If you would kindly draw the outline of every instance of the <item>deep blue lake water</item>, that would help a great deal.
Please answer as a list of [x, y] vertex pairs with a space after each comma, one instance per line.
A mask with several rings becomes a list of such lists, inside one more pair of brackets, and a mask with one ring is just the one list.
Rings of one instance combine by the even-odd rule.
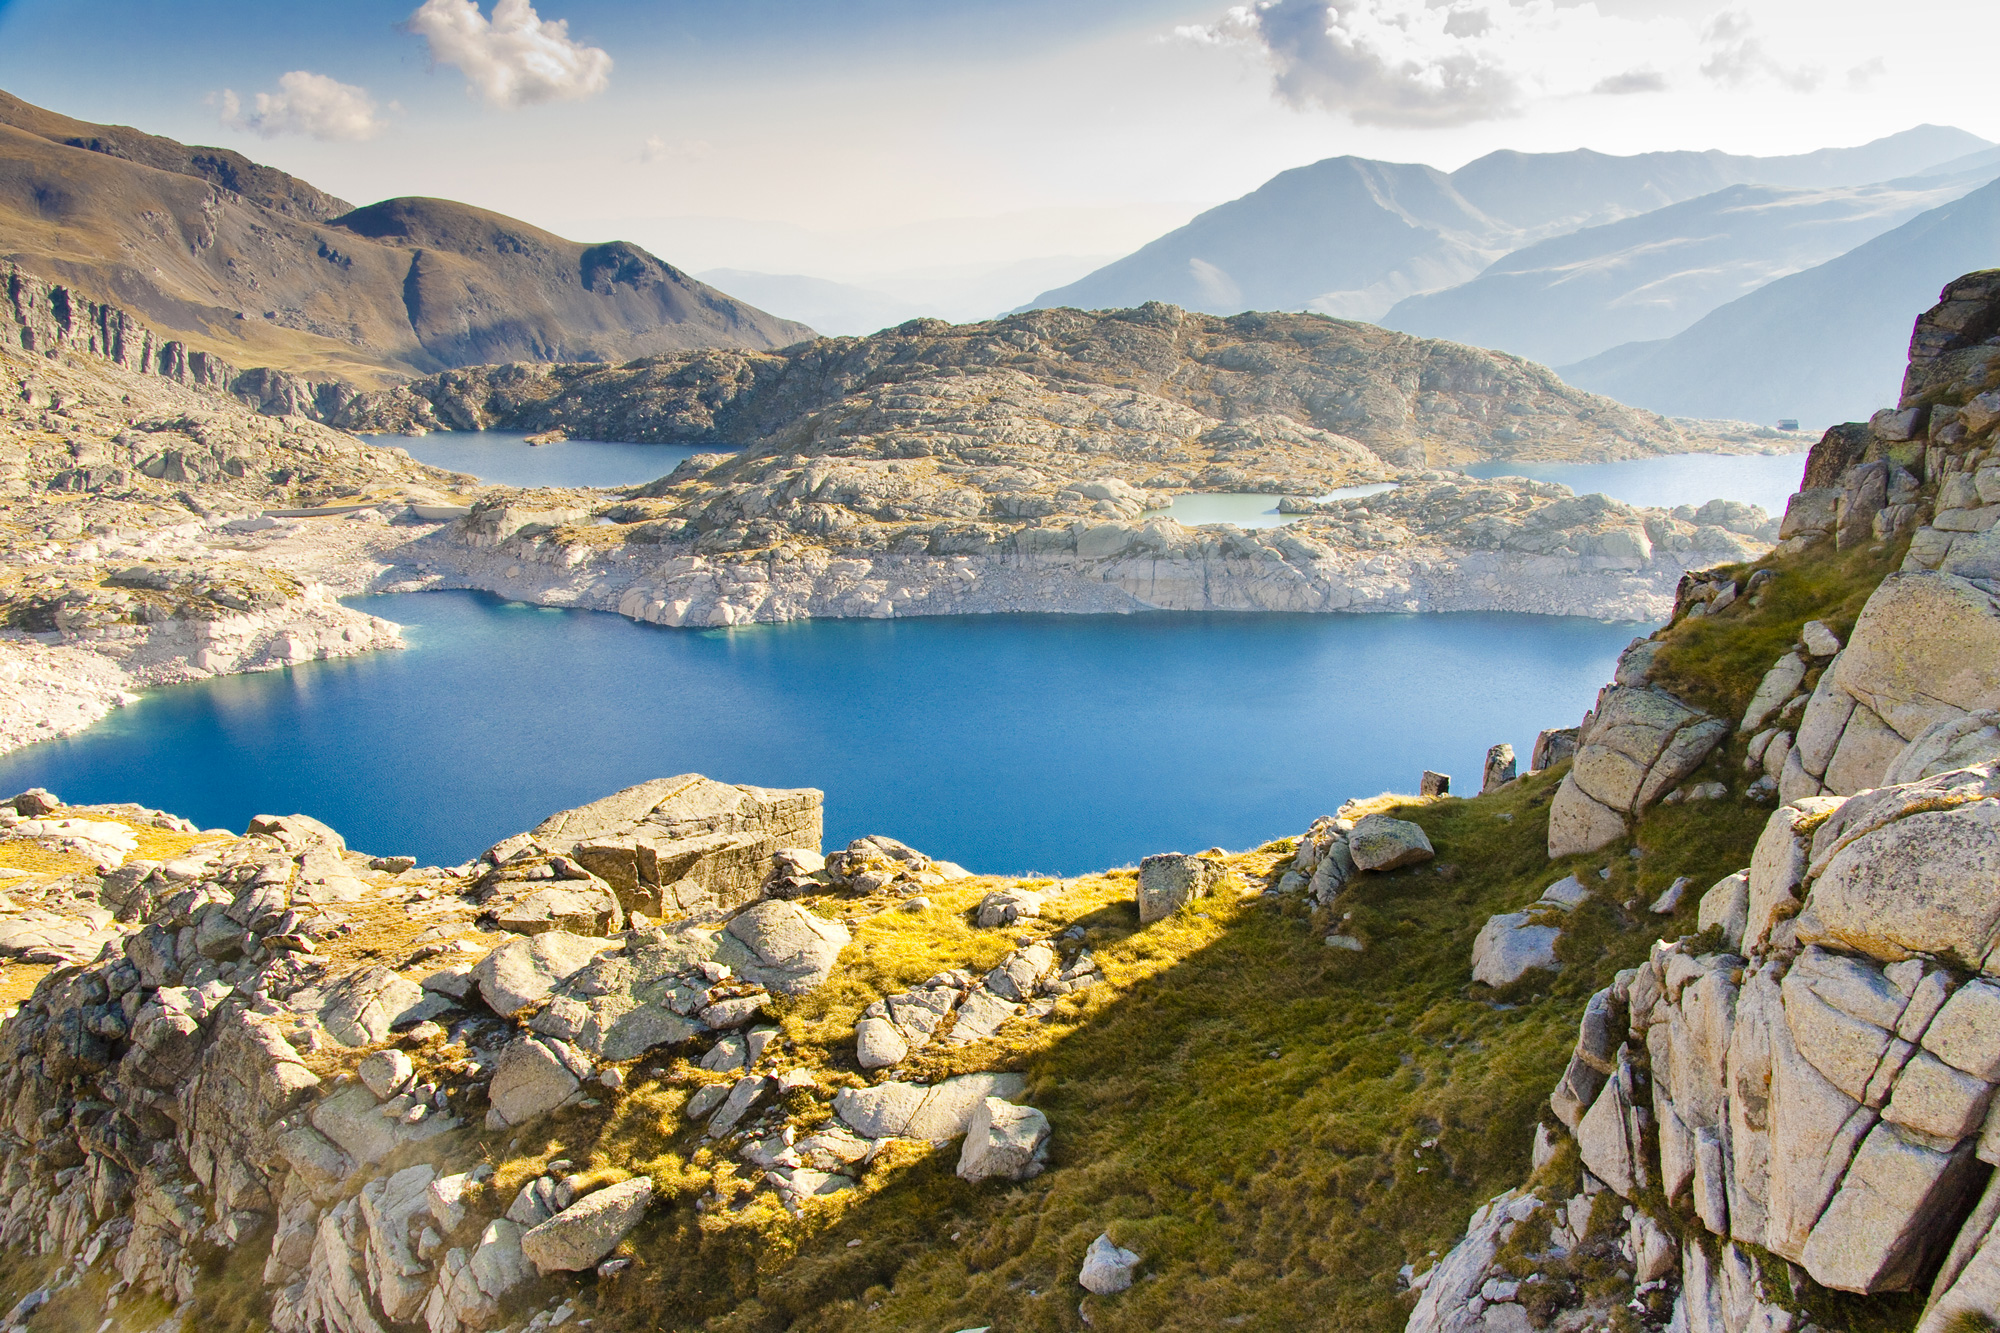
[[726, 781], [826, 789], [828, 846], [880, 831], [984, 873], [1080, 873], [1170, 849], [1241, 848], [1297, 832], [1350, 796], [1415, 788], [1422, 767], [1447, 771], [1475, 790], [1486, 747], [1509, 740], [1524, 760], [1537, 728], [1575, 725], [1639, 625], [1511, 614], [998, 616], [807, 622], [706, 631], [661, 629], [607, 614], [537, 608], [468, 592], [359, 598], [355, 604], [405, 625], [410, 649], [156, 690], [80, 736], [0, 756], [0, 790], [45, 785], [72, 802], [133, 800], [238, 830], [256, 813], [303, 811], [333, 824], [358, 848], [452, 865], [548, 814], [652, 777], [697, 770]]
[[1629, 504], [1670, 508], [1685, 504], [1700, 505], [1714, 498], [1730, 499], [1761, 506], [1775, 518], [1783, 515], [1788, 497], [1798, 489], [1806, 461], [1805, 453], [1765, 456], [1679, 455], [1596, 464], [1527, 463], [1496, 461], [1472, 465], [1463, 470], [1476, 478], [1515, 475], [1564, 484], [1580, 494], [1597, 492]]
[[360, 436], [379, 446], [404, 448], [421, 463], [472, 474], [490, 482], [518, 486], [617, 487], [641, 484], [669, 474], [683, 461], [697, 452], [719, 452], [711, 446], [704, 449], [669, 445], [575, 440], [537, 446], [527, 444], [524, 432], [485, 431], [481, 432], [440, 432], [418, 437], [373, 433]]

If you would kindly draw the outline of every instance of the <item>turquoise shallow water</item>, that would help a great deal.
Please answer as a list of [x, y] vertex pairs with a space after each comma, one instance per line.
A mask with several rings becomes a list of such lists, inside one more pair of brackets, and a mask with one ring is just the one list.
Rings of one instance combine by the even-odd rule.
[[1597, 492], [1629, 504], [1669, 508], [1721, 498], [1759, 505], [1775, 518], [1783, 515], [1788, 497], [1798, 489], [1806, 461], [1805, 453], [1766, 456], [1680, 455], [1597, 464], [1544, 464], [1490, 461], [1465, 468], [1467, 474], [1478, 477], [1515, 475], [1564, 484], [1580, 494]]
[[1424, 766], [1475, 784], [1486, 746], [1506, 739], [1525, 757], [1537, 728], [1575, 724], [1609, 676], [1617, 651], [1647, 627], [1509, 614], [997, 616], [810, 622], [707, 631], [665, 630], [607, 614], [535, 608], [466, 592], [360, 598], [355, 604], [405, 625], [410, 649], [157, 690], [80, 736], [0, 757], [0, 791], [43, 784], [73, 802], [133, 800], [239, 830], [253, 813], [304, 811], [334, 824], [359, 848], [453, 864], [554, 811], [651, 777], [696, 770], [731, 782], [825, 788], [829, 845], [881, 831], [982, 871], [1076, 873], [1171, 849], [1239, 848], [1295, 833], [1348, 796], [1413, 789]]

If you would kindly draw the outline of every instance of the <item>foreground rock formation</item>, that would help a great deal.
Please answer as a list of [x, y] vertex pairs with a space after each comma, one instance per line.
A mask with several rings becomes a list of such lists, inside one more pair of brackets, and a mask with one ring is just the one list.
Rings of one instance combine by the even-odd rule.
[[[1749, 864], [1701, 897], [1697, 934], [1655, 944], [1650, 959], [1592, 996], [1537, 1144], [1532, 1178], [1476, 1213], [1461, 1243], [1420, 1278], [1410, 1333], [1536, 1327], [1564, 1308], [1605, 1317], [1578, 1277], [1590, 1260], [1620, 1262], [1642, 1322], [1698, 1333], [1812, 1328], [1801, 1303], [1810, 1287], [1865, 1296], [1922, 1294], [1921, 1331], [1986, 1327], [2000, 1317], [2000, 1108], [2000, 902], [1992, 890], [2000, 843], [2000, 679], [1993, 674], [2000, 605], [1984, 555], [1983, 480], [1999, 415], [1981, 413], [1996, 372], [1993, 274], [1955, 282], [1916, 328], [1904, 404], [1863, 426], [1835, 428], [1816, 451], [1786, 520], [1786, 548], [1797, 555], [1908, 540], [1903, 569], [1878, 583], [1845, 638], [1816, 619], [1762, 677], [1738, 722], [1751, 798], [1784, 802], [1767, 820]], [[1698, 769], [1733, 727], [1676, 699], [1648, 678], [1671, 639], [1635, 645], [1581, 731], [1578, 753], [1551, 806], [1549, 854], [1560, 857], [1620, 844], [1634, 819]], [[1741, 584], [1724, 576], [1690, 580], [1679, 596], [1678, 623], [1728, 620], [1739, 597], [1752, 604], [1769, 578], [1761, 572]]]
[[[695, 1141], [724, 1141], [788, 1207], [846, 1189], [891, 1144], [964, 1141], [958, 1174], [971, 1181], [1032, 1175], [1046, 1158], [1048, 1122], [1019, 1099], [1024, 1080], [1008, 1072], [867, 1085], [784, 1064], [768, 1006], [824, 987], [851, 935], [845, 926], [769, 891], [896, 895], [892, 887], [857, 881], [881, 838], [843, 854], [849, 872], [795, 872], [819, 850], [820, 793], [731, 787], [691, 774], [640, 785], [552, 818], [449, 871], [352, 852], [337, 832], [305, 816], [261, 817], [240, 837], [127, 806], [70, 810], [46, 793], [23, 793], [0, 816], [0, 842], [68, 849], [79, 869], [60, 880], [102, 925], [55, 946], [9, 941], [14, 956], [62, 962], [0, 1028], [9, 1071], [0, 1080], [0, 1173], [8, 1181], [0, 1243], [61, 1266], [49, 1288], [108, 1260], [122, 1289], [188, 1303], [205, 1282], [206, 1255], [254, 1243], [274, 1329], [363, 1330], [419, 1322], [435, 1333], [495, 1328], [540, 1277], [590, 1270], [610, 1278], [631, 1261], [609, 1257], [647, 1213], [653, 1182], [548, 1172], [495, 1193], [508, 1135], [663, 1071], [638, 1062], [689, 1050], [676, 1101]], [[517, 884], [605, 889], [631, 921], [541, 921], [492, 932], [496, 889]], [[991, 1035], [1016, 1012], [1005, 1002], [979, 1028], [961, 1012], [951, 1039], [963, 1047]], [[903, 847], [929, 884], [966, 879]], [[139, 834], [180, 855], [165, 861], [136, 858]], [[1063, 950], [1038, 945], [1056, 969]], [[674, 873], [663, 894], [654, 867]]]

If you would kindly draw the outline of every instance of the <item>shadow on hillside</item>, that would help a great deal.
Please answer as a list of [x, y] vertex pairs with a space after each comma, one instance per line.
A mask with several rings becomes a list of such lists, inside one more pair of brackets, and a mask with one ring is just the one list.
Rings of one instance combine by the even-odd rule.
[[[681, 1200], [649, 1221], [636, 1270], [598, 1288], [599, 1326], [736, 1330], [1053, 1330], [1090, 1329], [1400, 1329], [1409, 1309], [1396, 1269], [1453, 1243], [1476, 1204], [1526, 1177], [1532, 1128], [1567, 1056], [1583, 1001], [1617, 969], [1637, 962], [1666, 922], [1625, 912], [1618, 903], [1657, 892], [1671, 876], [1738, 856], [1740, 837], [1686, 838], [1635, 864], [1621, 849], [1551, 865], [1542, 848], [1550, 774], [1481, 800], [1416, 804], [1399, 812], [1423, 824], [1440, 854], [1435, 864], [1360, 878], [1328, 909], [1227, 889], [1141, 931], [1129, 900], [1070, 919], [1053, 903], [1043, 924], [1084, 927], [1100, 957], [1122, 945], [1142, 962], [1092, 995], [1082, 1022], [1056, 1015], [1002, 1067], [1021, 1069], [1053, 1128], [1051, 1169], [1028, 1182], [970, 1185], [955, 1178], [957, 1145], [877, 1164], [864, 1198], [815, 1206], [802, 1226], [765, 1232], [752, 1244]], [[1520, 908], [1568, 870], [1613, 872], [1599, 898], [1577, 910], [1561, 976], [1541, 974], [1502, 996], [1469, 982], [1470, 945], [1489, 914]], [[1103, 1231], [1142, 1256], [1139, 1283], [1121, 1296], [1087, 1298], [1075, 1280], [1086, 1246]], [[1321, 942], [1341, 917], [1368, 945], [1357, 954]]]

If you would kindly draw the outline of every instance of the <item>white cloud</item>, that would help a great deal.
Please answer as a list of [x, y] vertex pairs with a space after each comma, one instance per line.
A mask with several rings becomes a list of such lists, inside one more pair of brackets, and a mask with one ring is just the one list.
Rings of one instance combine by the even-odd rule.
[[1605, 95], [1627, 95], [1668, 91], [1669, 84], [1665, 76], [1657, 70], [1645, 69], [1636, 69], [1605, 77], [1592, 87], [1592, 92]]
[[[1275, 69], [1275, 92], [1285, 103], [1340, 113], [1357, 123], [1394, 127], [1448, 127], [1515, 115], [1539, 98], [1662, 91], [1668, 81], [1656, 68], [1662, 45], [1685, 47], [1691, 37], [1684, 24], [1668, 20], [1642, 22], [1601, 14], [1593, 3], [1561, 6], [1549, 0], [1262, 0], [1232, 9], [1216, 24], [1176, 28], [1176, 37], [1209, 45], [1246, 44], [1262, 48]], [[1605, 77], [1606, 67], [1628, 71]]]
[[1823, 80], [1825, 71], [1814, 65], [1785, 65], [1771, 55], [1756, 32], [1754, 22], [1745, 8], [1718, 10], [1703, 26], [1701, 36], [1703, 47], [1702, 73], [1721, 86], [1738, 88], [1765, 78], [1798, 92], [1814, 92]]
[[570, 39], [566, 20], [541, 20], [529, 0], [494, 0], [490, 22], [475, 0], [426, 0], [407, 20], [407, 29], [425, 38], [434, 61], [461, 69], [469, 87], [493, 107], [512, 108], [549, 101], [583, 99], [602, 93], [607, 87], [613, 59], [601, 48], [582, 45]]
[[326, 75], [297, 70], [282, 75], [277, 93], [257, 92], [247, 112], [235, 91], [226, 88], [208, 100], [219, 108], [221, 122], [229, 128], [251, 132], [266, 138], [298, 133], [323, 140], [369, 140], [388, 124], [377, 113], [376, 103], [364, 88], [342, 83]]
[[670, 141], [656, 134], [647, 136], [642, 142], [637, 161], [646, 164], [699, 161], [712, 157], [715, 146], [707, 140], [689, 139]]

